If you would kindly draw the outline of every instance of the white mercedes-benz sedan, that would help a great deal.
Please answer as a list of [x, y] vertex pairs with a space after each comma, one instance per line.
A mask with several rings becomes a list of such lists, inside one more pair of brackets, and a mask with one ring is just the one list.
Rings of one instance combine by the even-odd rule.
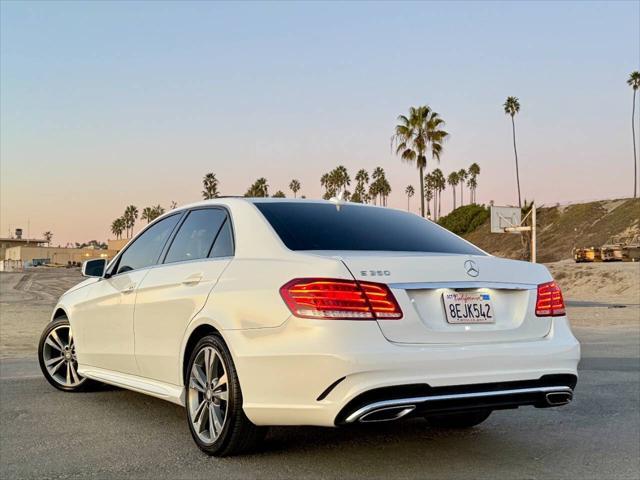
[[105, 260], [90, 260], [82, 266], [86, 280], [67, 291], [60, 299], [39, 343], [39, 359], [44, 376], [54, 387], [66, 391], [80, 391], [102, 382], [158, 397], [186, 407], [187, 422], [197, 446], [209, 455], [232, 455], [252, 448], [263, 439], [267, 425], [343, 426], [421, 416], [433, 427], [463, 428], [480, 424], [495, 410], [522, 406], [553, 407], [570, 403], [576, 383], [580, 348], [570, 329], [561, 292], [545, 266], [493, 257], [441, 227], [414, 214], [388, 208], [340, 202], [263, 199], [221, 198], [174, 209], [148, 225], [107, 265]]

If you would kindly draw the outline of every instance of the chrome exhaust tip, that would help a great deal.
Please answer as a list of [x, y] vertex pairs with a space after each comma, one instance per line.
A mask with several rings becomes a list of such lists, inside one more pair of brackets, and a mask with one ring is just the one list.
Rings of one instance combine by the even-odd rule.
[[572, 392], [562, 391], [560, 392], [553, 392], [547, 393], [545, 397], [546, 401], [549, 406], [558, 406], [565, 405], [571, 402], [572, 398]]
[[361, 423], [368, 423], [390, 421], [396, 420], [401, 418], [412, 412], [417, 407], [414, 405], [402, 405], [400, 406], [396, 406], [377, 409], [363, 415], [357, 420]]

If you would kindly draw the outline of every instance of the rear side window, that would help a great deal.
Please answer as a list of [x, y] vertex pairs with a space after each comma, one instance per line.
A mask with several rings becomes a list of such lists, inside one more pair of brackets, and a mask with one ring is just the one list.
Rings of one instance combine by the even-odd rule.
[[175, 214], [161, 220], [148, 228], [125, 250], [118, 261], [117, 273], [121, 273], [146, 267], [156, 264], [160, 256], [162, 250], [165, 244], [182, 215]]
[[292, 250], [396, 251], [484, 255], [482, 251], [446, 230], [416, 215], [396, 210], [351, 204], [338, 205], [319, 203], [293, 202], [255, 202], [256, 206], [272, 226], [285, 245]]
[[222, 226], [214, 243], [214, 245], [209, 256], [210, 258], [221, 257], [226, 257], [233, 256], [234, 252], [234, 247], [231, 226], [229, 218], [227, 218]]
[[211, 251], [215, 240], [222, 227], [226, 222], [226, 212], [221, 209], [200, 209], [191, 211], [180, 227], [168, 251], [165, 259], [165, 263], [193, 260], [207, 258]]

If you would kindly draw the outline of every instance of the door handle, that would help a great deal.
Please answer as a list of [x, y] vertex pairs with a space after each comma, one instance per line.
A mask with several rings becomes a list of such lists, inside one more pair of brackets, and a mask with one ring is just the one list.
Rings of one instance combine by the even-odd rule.
[[181, 283], [184, 285], [197, 285], [203, 278], [203, 274], [201, 273], [196, 273], [191, 275], [184, 279]]
[[127, 294], [132, 293], [135, 289], [136, 285], [135, 283], [131, 283], [124, 289], [122, 291], [123, 294]]

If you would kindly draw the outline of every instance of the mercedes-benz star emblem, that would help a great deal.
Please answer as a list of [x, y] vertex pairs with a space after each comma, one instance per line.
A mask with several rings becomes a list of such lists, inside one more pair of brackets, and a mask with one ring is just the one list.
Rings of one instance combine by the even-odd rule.
[[467, 260], [464, 264], [464, 268], [465, 268], [467, 274], [472, 277], [477, 277], [479, 274], [479, 269], [475, 261], [471, 260]]

